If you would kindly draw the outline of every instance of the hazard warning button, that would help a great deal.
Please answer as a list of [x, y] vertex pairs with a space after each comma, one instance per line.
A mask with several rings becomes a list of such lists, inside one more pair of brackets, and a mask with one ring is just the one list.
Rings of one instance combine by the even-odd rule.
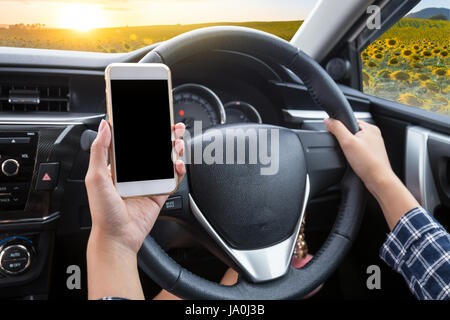
[[40, 163], [39, 168], [35, 189], [39, 191], [52, 191], [56, 187], [58, 180], [59, 171], [60, 165], [58, 162], [52, 162], [50, 163]]

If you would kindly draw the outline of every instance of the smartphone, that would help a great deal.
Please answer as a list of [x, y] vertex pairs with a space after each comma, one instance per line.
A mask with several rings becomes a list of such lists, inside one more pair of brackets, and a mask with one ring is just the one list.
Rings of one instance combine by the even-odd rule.
[[175, 157], [173, 145], [173, 109], [171, 77], [169, 68], [163, 64], [113, 63], [108, 66], [105, 71], [107, 106], [107, 110], [112, 132], [112, 140], [110, 156], [113, 179], [118, 193], [123, 197], [131, 197], [173, 193], [177, 189], [178, 179], [173, 161]]

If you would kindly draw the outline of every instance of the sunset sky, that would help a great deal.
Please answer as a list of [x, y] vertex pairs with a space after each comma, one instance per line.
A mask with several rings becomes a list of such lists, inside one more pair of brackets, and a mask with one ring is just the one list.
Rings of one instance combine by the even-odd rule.
[[297, 20], [304, 19], [314, 6], [317, 0], [77, 0], [0, 0], [0, 24], [31, 23], [45, 23], [48, 27], [67, 28], [74, 28], [78, 25], [87, 29], [99, 27], [104, 27], [173, 24], [186, 24], [204, 22], [229, 21], [282, 20]]
[[[104, 27], [175, 24], [185, 24], [209, 22], [273, 21], [278, 20], [301, 20], [305, 19], [318, 0], [0, 0], [0, 25], [22, 23], [28, 24], [37, 23], [46, 24], [47, 27], [89, 30], [93, 28]], [[412, 11], [416, 11], [427, 7], [449, 7], [448, 0], [424, 0]], [[339, 0], [325, 0], [329, 1], [341, 1]]]

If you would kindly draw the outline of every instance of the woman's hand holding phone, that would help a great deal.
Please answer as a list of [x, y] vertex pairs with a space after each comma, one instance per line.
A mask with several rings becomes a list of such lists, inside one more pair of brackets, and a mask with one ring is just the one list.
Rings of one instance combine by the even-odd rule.
[[[143, 298], [142, 290], [136, 291], [136, 286], [141, 287], [137, 273], [137, 261], [136, 256], [145, 238], [150, 232], [163, 205], [167, 199], [168, 195], [145, 196], [132, 198], [121, 198], [114, 185], [111, 175], [111, 171], [108, 165], [108, 153], [111, 142], [111, 130], [107, 122], [103, 120], [100, 124], [97, 137], [92, 146], [88, 172], [85, 180], [89, 201], [92, 220], [92, 227], [87, 250], [88, 276], [96, 281], [89, 281], [89, 298], [101, 298], [105, 294], [111, 296], [117, 291], [118, 296], [136, 299]], [[174, 165], [180, 182], [186, 173], [184, 163], [180, 158], [184, 151], [184, 145], [181, 139], [185, 130], [184, 124], [179, 123], [174, 126], [175, 139], [174, 146], [178, 157]], [[128, 280], [123, 279], [126, 272], [129, 276]], [[118, 279], [122, 279], [120, 284], [113, 283]], [[122, 275], [115, 278], [116, 273]], [[107, 274], [102, 270], [109, 270]], [[108, 265], [106, 269], [101, 268]]]

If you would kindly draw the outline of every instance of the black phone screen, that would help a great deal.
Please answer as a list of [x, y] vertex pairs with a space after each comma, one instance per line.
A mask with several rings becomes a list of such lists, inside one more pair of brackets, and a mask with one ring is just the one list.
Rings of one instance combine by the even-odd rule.
[[168, 80], [111, 80], [111, 97], [113, 122], [116, 176], [117, 182], [123, 182], [142, 181], [174, 178], [173, 162], [171, 156], [172, 148]]

